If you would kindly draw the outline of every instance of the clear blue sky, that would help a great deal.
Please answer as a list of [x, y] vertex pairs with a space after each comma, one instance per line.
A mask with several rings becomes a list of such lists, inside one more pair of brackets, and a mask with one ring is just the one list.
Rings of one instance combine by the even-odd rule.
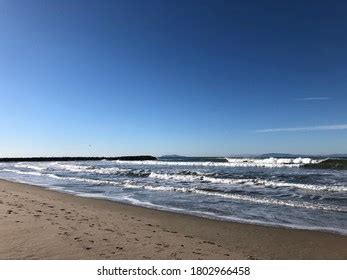
[[151, 154], [218, 155], [275, 152], [307, 153], [311, 154], [347, 152], [347, 1], [341, 1], [154, 1], [33, 1], [0, 0], [0, 156], [34, 156]]

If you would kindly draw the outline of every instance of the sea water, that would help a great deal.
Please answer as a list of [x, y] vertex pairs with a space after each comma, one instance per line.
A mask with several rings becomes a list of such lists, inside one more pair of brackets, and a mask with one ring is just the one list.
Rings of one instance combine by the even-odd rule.
[[283, 227], [308, 229], [333, 232], [347, 235], [347, 171], [311, 169], [301, 168], [304, 163], [316, 163], [320, 159], [301, 158], [174, 158], [155, 161], [82, 161], [60, 162], [32, 162], [0, 163], [0, 178], [18, 182], [28, 183], [79, 196], [99, 198], [152, 208], [223, 220]]

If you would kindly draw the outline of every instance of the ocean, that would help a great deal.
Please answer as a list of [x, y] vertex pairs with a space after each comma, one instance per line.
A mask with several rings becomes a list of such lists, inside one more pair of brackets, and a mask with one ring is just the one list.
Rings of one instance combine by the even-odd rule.
[[96, 161], [38, 162], [22, 162], [0, 163], [0, 178], [18, 182], [27, 183], [78, 196], [100, 198], [140, 206], [222, 220], [291, 228], [307, 229], [332, 232], [347, 236], [347, 170], [342, 170], [301, 168], [304, 163], [316, 164], [322, 159], [300, 158], [163, 158], [156, 161], [112, 161], [108, 160]]

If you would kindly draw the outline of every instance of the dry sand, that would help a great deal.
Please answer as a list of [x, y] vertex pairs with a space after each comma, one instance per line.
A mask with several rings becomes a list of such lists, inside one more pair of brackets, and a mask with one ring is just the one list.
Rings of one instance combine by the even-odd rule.
[[0, 180], [0, 259], [255, 259], [347, 259], [347, 237], [328, 233], [303, 230], [295, 230], [218, 221], [186, 215], [154, 210], [107, 201], [89, 198], [83, 198], [56, 192], [39, 187]]

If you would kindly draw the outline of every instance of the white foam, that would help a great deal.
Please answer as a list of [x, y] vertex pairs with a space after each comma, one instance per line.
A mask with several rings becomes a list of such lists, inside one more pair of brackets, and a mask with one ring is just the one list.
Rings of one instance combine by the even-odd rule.
[[246, 166], [266, 167], [270, 168], [277, 167], [298, 167], [304, 164], [316, 163], [320, 162], [320, 160], [316, 160], [309, 158], [277, 158], [271, 157], [269, 158], [262, 159], [246, 158], [225, 158], [229, 161], [228, 162], [241, 167], [241, 166], [248, 167]]
[[37, 172], [24, 171], [8, 169], [4, 169], [0, 171], [3, 171], [8, 172], [25, 175], [43, 176], [47, 176], [53, 178], [53, 179], [62, 180], [72, 181], [84, 183], [96, 185], [111, 185], [118, 186], [121, 184], [116, 182], [107, 180], [91, 179], [87, 178], [71, 177], [64, 177], [52, 174], [44, 174]]
[[[269, 187], [282, 187], [295, 188], [316, 191], [346, 192], [347, 192], [347, 186], [334, 186], [318, 185], [295, 183], [291, 183], [280, 181], [274, 181], [262, 179], [232, 179], [216, 178], [200, 175], [188, 175], [166, 174], [161, 174], [153, 172], [148, 177], [164, 180], [185, 181], [204, 181], [217, 184], [234, 185], [260, 186]], [[101, 184], [119, 186], [121, 182], [117, 182], [108, 180], [91, 179], [87, 178], [71, 177], [66, 177], [58, 176], [54, 174], [44, 174], [39, 172], [27, 171], [23, 171], [12, 169], [1, 169], [5, 172], [10, 172], [23, 175], [44, 176], [50, 177], [54, 179], [74, 181], [83, 183], [101, 185]]]
[[270, 168], [293, 167], [299, 167], [304, 164], [311, 163], [317, 163], [321, 160], [316, 160], [309, 158], [297, 158], [293, 159], [289, 158], [268, 158], [264, 159], [244, 158], [226, 158], [227, 162], [200, 162], [178, 161], [119, 161], [121, 160], [114, 161], [118, 164], [129, 165], [145, 165], [182, 166], [204, 166], [235, 167], [261, 167]]
[[60, 179], [62, 178], [58, 176], [53, 174], [45, 174], [45, 175], [54, 179]]
[[14, 173], [18, 174], [27, 175], [42, 176], [43, 174], [39, 172], [27, 171], [23, 171], [12, 169], [2, 169], [1, 171]]
[[104, 175], [114, 174], [122, 172], [126, 172], [130, 170], [128, 169], [127, 169], [115, 167], [106, 168], [100, 167], [99, 168], [95, 166], [78, 165], [55, 163], [55, 167], [61, 169], [74, 172], [81, 172], [99, 174], [106, 174]]
[[114, 181], [107, 180], [91, 179], [87, 178], [69, 177], [59, 177], [61, 176], [57, 177], [62, 180], [65, 180], [78, 182], [90, 184], [95, 185], [111, 185], [118, 186], [121, 184]]
[[109, 197], [107, 195], [103, 194], [87, 193], [76, 192], [76, 196], [77, 195], [81, 197], [92, 198], [98, 198], [109, 199]]
[[269, 198], [258, 198], [246, 195], [231, 194], [227, 193], [208, 191], [195, 188], [173, 187], [168, 187], [145, 185], [138, 185], [130, 183], [125, 183], [124, 187], [128, 188], [143, 189], [155, 191], [162, 191], [188, 193], [192, 193], [209, 196], [215, 196], [233, 200], [245, 201], [259, 204], [278, 205], [300, 208], [312, 209], [316, 209], [330, 211], [347, 212], [347, 207], [340, 206], [336, 206], [321, 204], [314, 204], [306, 202], [298, 202], [287, 200], [281, 200]]
[[277, 187], [281, 187], [296, 188], [315, 191], [324, 191], [343, 192], [347, 192], [347, 186], [334, 186], [318, 185], [295, 183], [291, 183], [280, 181], [274, 181], [262, 179], [235, 179], [215, 178], [207, 176], [199, 175], [189, 175], [167, 174], [163, 174], [152, 172], [148, 177], [165, 180], [184, 181], [204, 181], [218, 184], [231, 185], [245, 185], [254, 186]]
[[15, 164], [15, 167], [22, 168], [33, 169], [31, 170], [41, 171], [46, 169], [46, 167], [44, 167], [36, 165], [21, 163], [17, 163], [19, 164]]
[[88, 170], [89, 166], [76, 165], [68, 164], [64, 164], [57, 162], [51, 164], [56, 168], [69, 171], [75, 172], [79, 172], [83, 171]]

